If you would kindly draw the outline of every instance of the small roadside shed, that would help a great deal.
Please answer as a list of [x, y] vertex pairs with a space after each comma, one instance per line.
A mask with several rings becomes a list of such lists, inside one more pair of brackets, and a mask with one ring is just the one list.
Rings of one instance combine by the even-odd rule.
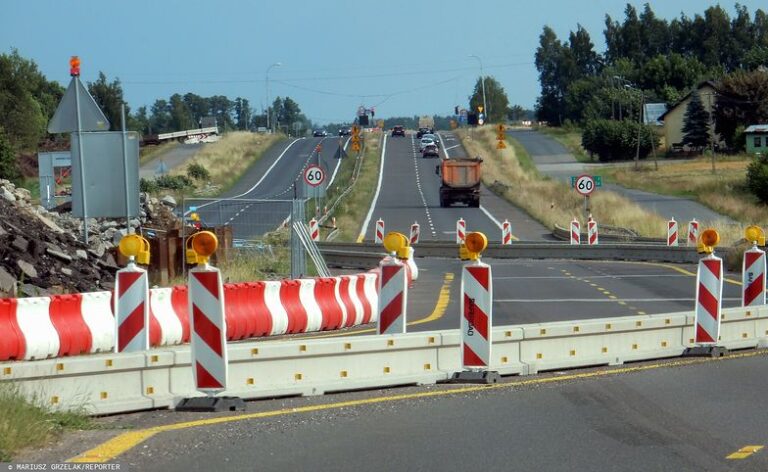
[[768, 154], [768, 124], [760, 124], [756, 125], [751, 125], [745, 129], [746, 149], [747, 153], [752, 154]]

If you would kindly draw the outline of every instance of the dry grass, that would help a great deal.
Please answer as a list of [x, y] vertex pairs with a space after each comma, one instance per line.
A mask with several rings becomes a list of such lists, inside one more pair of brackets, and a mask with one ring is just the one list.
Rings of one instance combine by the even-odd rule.
[[552, 137], [562, 144], [579, 162], [594, 162], [589, 155], [581, 145], [582, 135], [581, 130], [574, 128], [561, 128], [539, 127], [537, 130]]
[[249, 167], [259, 160], [265, 151], [278, 141], [285, 137], [281, 135], [266, 135], [247, 132], [231, 132], [226, 134], [217, 142], [206, 145], [192, 158], [184, 166], [180, 166], [172, 171], [171, 175], [185, 175], [189, 164], [196, 163], [205, 167], [210, 173], [210, 185], [219, 187], [221, 193], [230, 188], [243, 174]]
[[[465, 130], [458, 130], [458, 134], [469, 154], [473, 156], [478, 155], [484, 158], [483, 182], [510, 202], [524, 210], [547, 227], [552, 228], [556, 225], [566, 227], [574, 217], [584, 220], [584, 199], [564, 183], [540, 177], [537, 172], [528, 169], [520, 163], [525, 161], [527, 156], [517, 156], [524, 151], [522, 147], [510, 146], [500, 151], [495, 149], [496, 143], [494, 130], [489, 127], [472, 131], [472, 136]], [[592, 213], [601, 224], [631, 228], [643, 236], [661, 237], [666, 224], [663, 219], [631, 202], [625, 198], [611, 192], [598, 192], [590, 200]]]

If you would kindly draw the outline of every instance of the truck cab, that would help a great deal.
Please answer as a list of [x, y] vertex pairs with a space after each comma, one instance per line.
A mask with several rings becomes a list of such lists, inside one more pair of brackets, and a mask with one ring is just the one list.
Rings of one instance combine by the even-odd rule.
[[481, 165], [482, 159], [478, 157], [474, 158], [444, 159], [436, 168], [436, 174], [440, 175], [441, 179], [440, 196], [440, 207], [448, 207], [455, 203], [463, 203], [470, 207], [479, 207], [480, 201]]

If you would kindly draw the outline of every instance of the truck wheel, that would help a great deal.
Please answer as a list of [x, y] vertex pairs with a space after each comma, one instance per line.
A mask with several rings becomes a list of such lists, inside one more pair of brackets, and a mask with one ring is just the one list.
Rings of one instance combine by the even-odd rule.
[[480, 201], [479, 199], [475, 199], [471, 201], [469, 206], [471, 207], [478, 208], [480, 205]]

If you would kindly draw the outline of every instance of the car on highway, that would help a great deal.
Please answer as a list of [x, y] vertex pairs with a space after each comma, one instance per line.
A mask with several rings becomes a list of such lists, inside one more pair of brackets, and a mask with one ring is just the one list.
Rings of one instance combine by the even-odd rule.
[[392, 137], [399, 136], [404, 137], [405, 133], [404, 126], [401, 125], [397, 125], [392, 128], [391, 135]]
[[438, 147], [440, 146], [440, 141], [437, 135], [435, 134], [429, 133], [423, 135], [422, 138], [429, 138], [433, 140]]
[[435, 144], [428, 144], [423, 148], [422, 153], [422, 157], [424, 158], [435, 157], [435, 158], [439, 157], [439, 149], [437, 145]]
[[435, 131], [431, 128], [425, 127], [421, 127], [419, 128], [418, 128], [416, 137], [418, 139], [422, 138], [424, 134], [431, 134]]
[[338, 134], [340, 136], [348, 136], [352, 134], [351, 132], [351, 128], [347, 127], [345, 127], [339, 129]]
[[422, 138], [419, 143], [419, 152], [423, 152], [425, 147], [428, 145], [433, 144], [431, 145], [436, 145], [436, 144], [433, 139], [429, 138]]
[[316, 137], [325, 137], [327, 136], [327, 132], [325, 130], [319, 129], [317, 129], [313, 131], [313, 136]]

